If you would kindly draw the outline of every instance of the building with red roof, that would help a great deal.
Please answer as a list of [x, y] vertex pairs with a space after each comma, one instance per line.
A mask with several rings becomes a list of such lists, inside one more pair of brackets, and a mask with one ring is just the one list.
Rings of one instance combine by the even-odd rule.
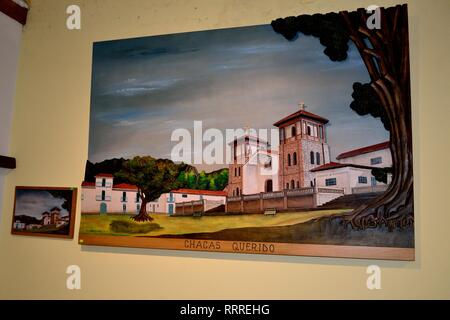
[[289, 115], [274, 123], [274, 126], [278, 127], [280, 131], [280, 154], [279, 177], [279, 189], [293, 189], [314, 186], [314, 176], [310, 171], [319, 166], [330, 162], [330, 149], [327, 140], [326, 126], [330, 120], [306, 110], [304, 103], [300, 103], [300, 110]]
[[130, 214], [138, 212], [142, 202], [138, 193], [138, 187], [134, 185], [125, 183], [114, 184], [114, 178], [113, 174], [105, 173], [100, 173], [95, 176], [95, 181], [86, 181], [82, 182], [81, 187], [82, 192], [81, 197], [81, 210], [83, 214], [92, 213], [125, 213]]
[[[142, 200], [139, 194], [139, 188], [135, 185], [124, 183], [114, 183], [114, 176], [111, 174], [96, 174], [94, 182], [84, 181], [81, 186], [82, 191], [81, 198], [81, 210], [83, 214], [105, 214], [109, 213], [118, 214], [134, 214], [138, 212], [142, 204]], [[159, 198], [147, 203], [147, 211], [150, 213], [162, 213], [171, 215], [176, 214], [177, 206], [182, 203], [188, 203], [198, 201], [203, 201], [208, 204], [208, 208], [225, 204], [226, 196], [228, 194], [224, 191], [187, 189], [178, 189], [162, 194]]]
[[385, 141], [377, 144], [362, 147], [347, 151], [338, 155], [336, 158], [341, 163], [352, 164], [356, 164], [369, 166], [376, 167], [392, 167], [392, 158], [390, 150], [390, 145], [389, 141]]
[[[384, 168], [392, 166], [392, 159], [388, 141], [376, 144], [358, 148], [344, 152], [335, 158], [340, 162], [331, 162], [315, 168], [311, 170], [315, 175], [315, 184], [320, 188], [331, 188], [344, 189], [344, 194], [374, 192], [381, 192], [387, 189], [387, 184], [376, 180], [372, 173], [373, 168]], [[387, 174], [387, 181], [389, 185], [391, 178], [391, 174]]]

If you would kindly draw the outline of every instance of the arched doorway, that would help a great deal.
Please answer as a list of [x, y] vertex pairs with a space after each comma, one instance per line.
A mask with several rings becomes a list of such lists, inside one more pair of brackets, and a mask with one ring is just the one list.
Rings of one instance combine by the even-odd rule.
[[107, 212], [107, 204], [103, 202], [100, 204], [100, 213], [102, 214], [106, 214]]
[[273, 192], [273, 183], [272, 179], [268, 179], [267, 181], [266, 179], [265, 186], [265, 192]]

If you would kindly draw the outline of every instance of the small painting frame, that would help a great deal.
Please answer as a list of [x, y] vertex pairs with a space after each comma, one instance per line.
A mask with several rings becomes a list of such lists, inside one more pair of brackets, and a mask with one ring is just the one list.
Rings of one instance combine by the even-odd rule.
[[[18, 235], [58, 238], [73, 239], [75, 223], [77, 196], [78, 189], [74, 187], [53, 187], [31, 186], [16, 186], [14, 197], [14, 206], [11, 227], [11, 234]], [[48, 203], [46, 211], [40, 213], [37, 211], [43, 211], [36, 208], [36, 213], [28, 211], [21, 212], [23, 214], [18, 214], [17, 210], [24, 210], [25, 206], [25, 202], [36, 201], [45, 207], [45, 197], [49, 200], [53, 201], [53, 204]], [[63, 201], [59, 206], [54, 204], [59, 200]], [[28, 221], [24, 222], [17, 218], [19, 216]], [[66, 213], [61, 217], [61, 212]], [[33, 196], [33, 201], [29, 198]]]

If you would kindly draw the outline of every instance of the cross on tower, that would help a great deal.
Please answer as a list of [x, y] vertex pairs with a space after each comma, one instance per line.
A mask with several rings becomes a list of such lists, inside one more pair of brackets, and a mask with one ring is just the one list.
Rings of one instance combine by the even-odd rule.
[[298, 104], [300, 109], [302, 110], [306, 110], [307, 106], [305, 105], [303, 101], [300, 101], [302, 102], [298, 102], [300, 103]]

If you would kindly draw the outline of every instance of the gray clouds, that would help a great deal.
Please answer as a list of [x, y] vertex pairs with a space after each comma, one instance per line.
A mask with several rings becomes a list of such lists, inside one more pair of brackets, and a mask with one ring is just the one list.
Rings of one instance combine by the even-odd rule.
[[131, 157], [137, 155], [151, 155], [155, 157], [168, 157], [174, 144], [170, 140], [171, 132], [177, 128], [192, 129], [194, 120], [203, 120], [204, 128], [239, 128], [247, 125], [254, 128], [272, 128], [272, 124], [281, 118], [298, 110], [298, 101], [304, 101], [311, 111], [331, 120], [327, 130], [333, 156], [352, 148], [379, 142], [388, 139], [388, 132], [384, 130], [379, 120], [368, 117], [360, 117], [349, 108], [353, 82], [368, 82], [368, 74], [355, 48], [351, 44], [348, 59], [343, 62], [331, 62], [323, 53], [323, 49], [317, 38], [302, 36], [290, 43], [273, 31], [269, 25], [250, 27], [226, 29], [94, 43], [89, 154], [89, 160], [95, 162], [114, 157]]
[[55, 207], [61, 208], [61, 216], [67, 216], [69, 212], [61, 207], [65, 200], [60, 198], [54, 198], [51, 194], [44, 190], [17, 190], [16, 200], [15, 215], [25, 215], [41, 219], [42, 212], [49, 211]]

